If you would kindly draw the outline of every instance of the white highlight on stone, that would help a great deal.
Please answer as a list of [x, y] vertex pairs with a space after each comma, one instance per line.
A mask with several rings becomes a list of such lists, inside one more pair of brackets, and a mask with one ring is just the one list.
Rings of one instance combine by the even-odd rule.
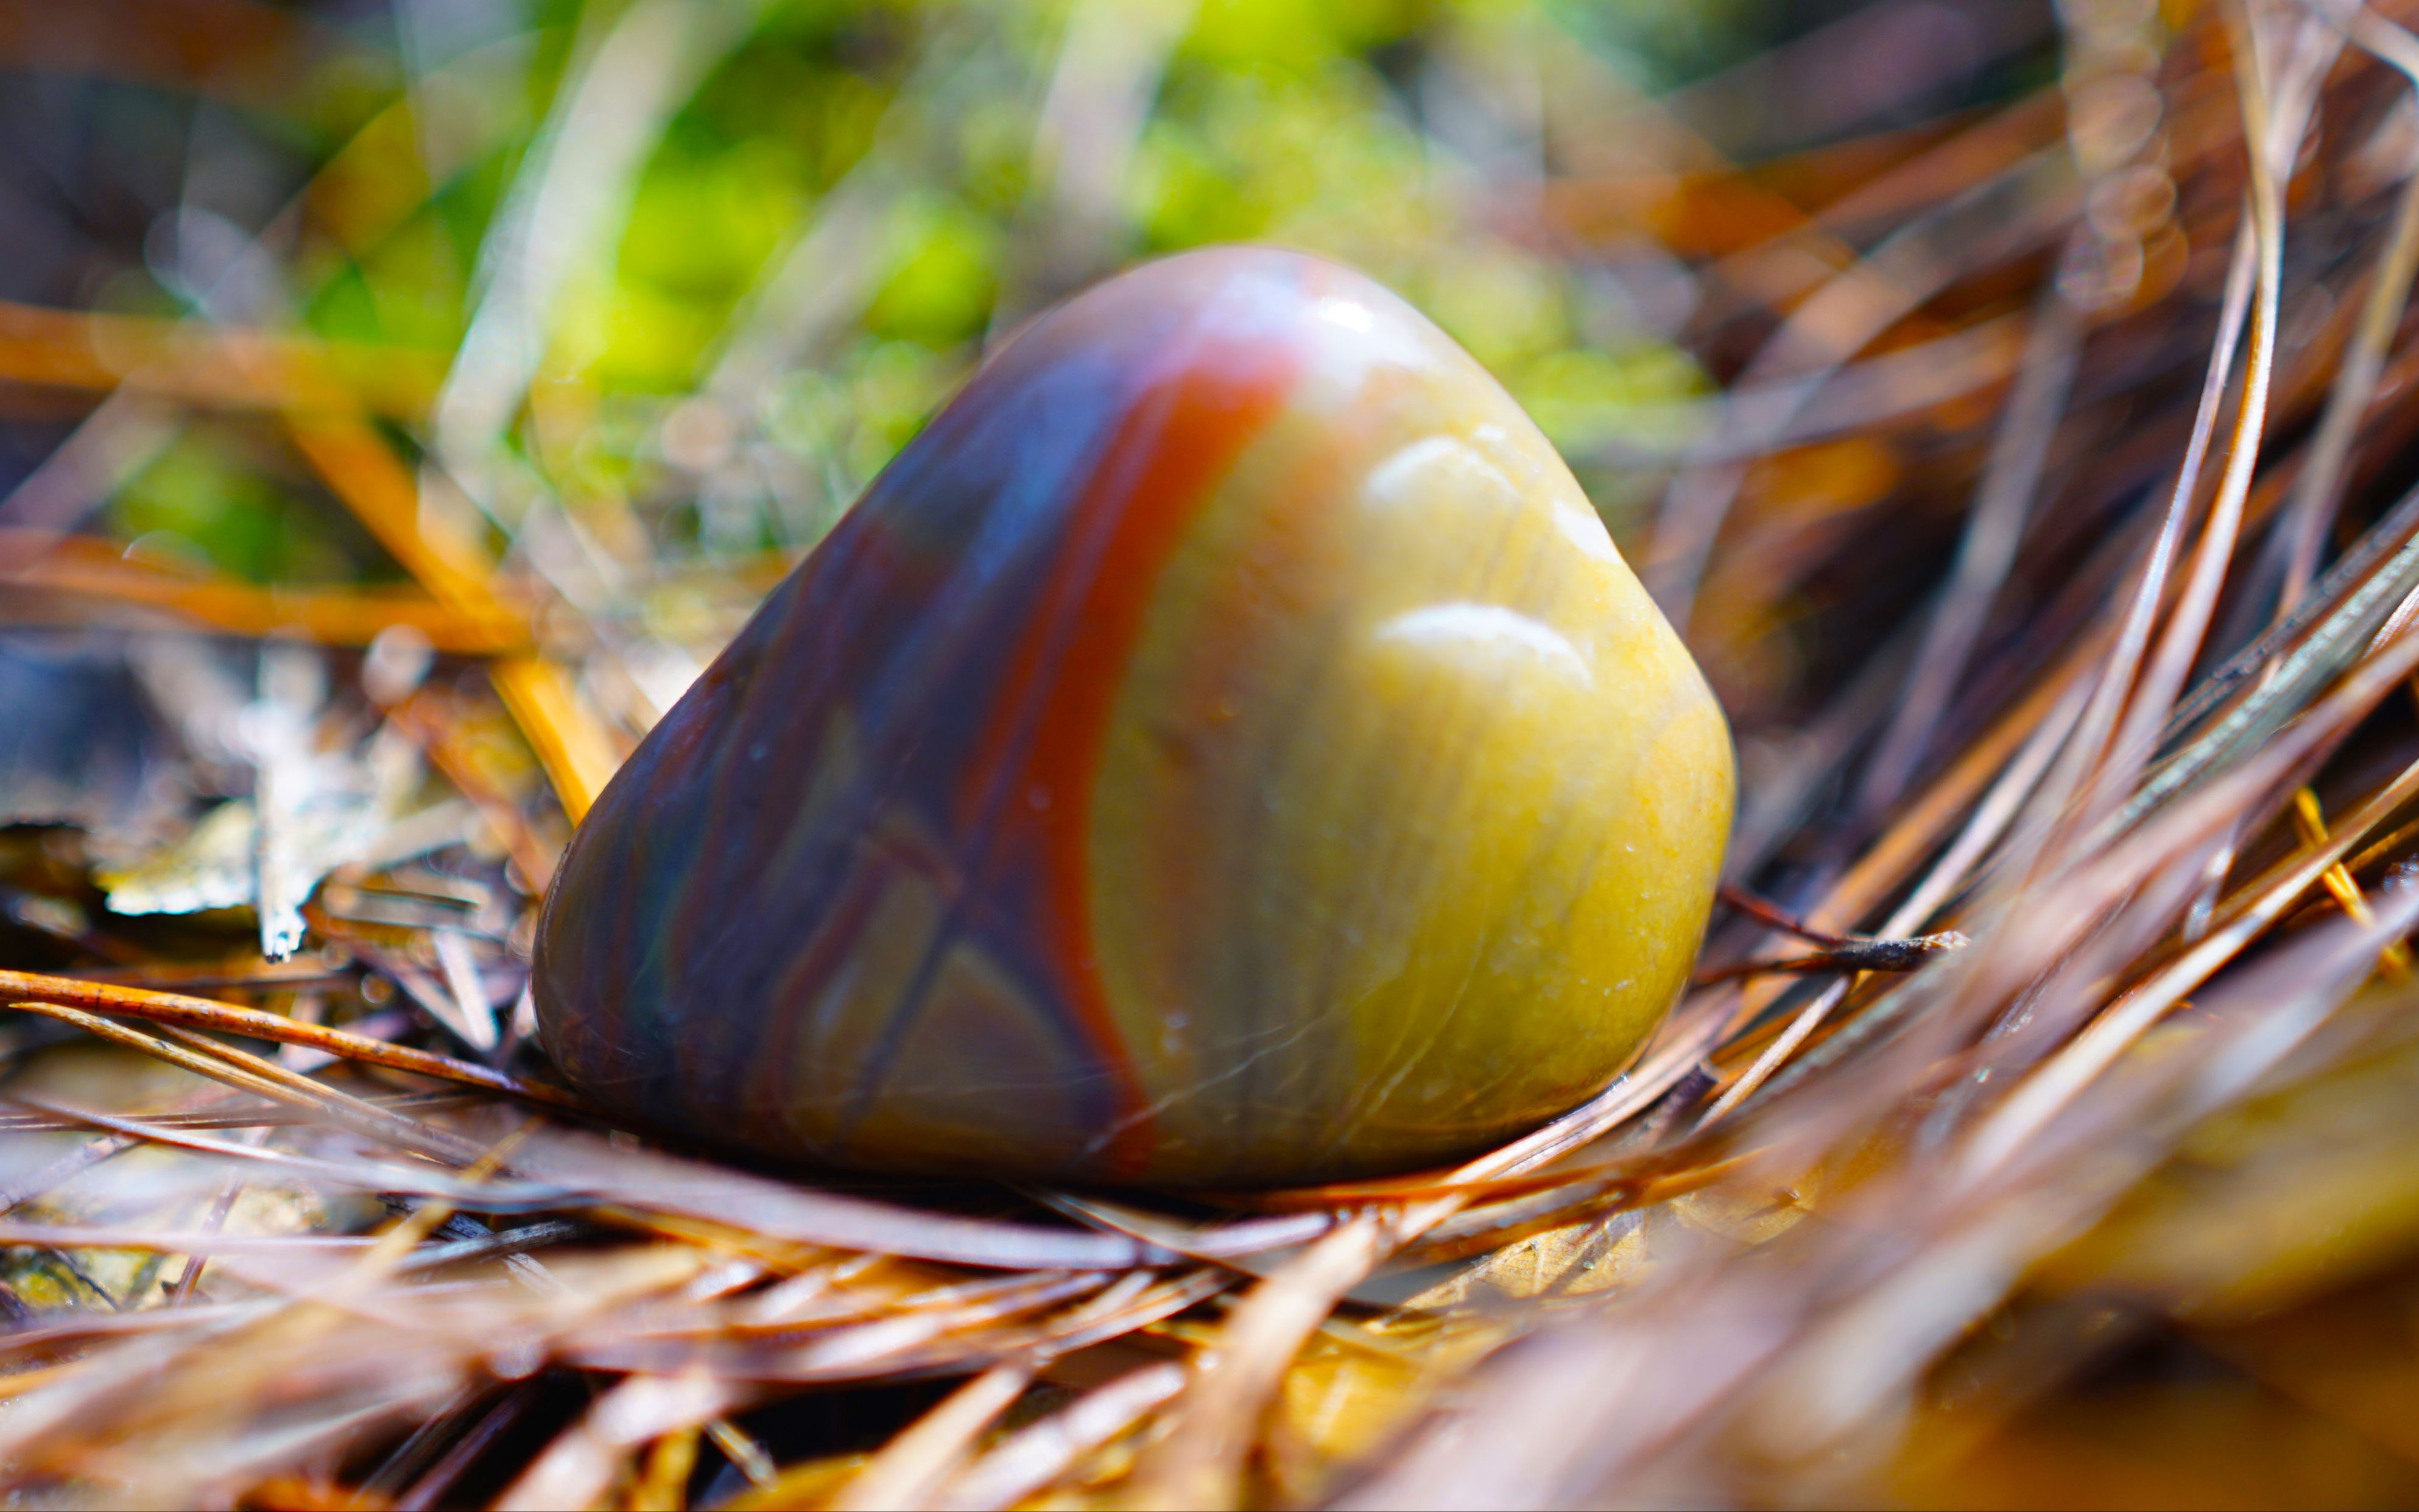
[[1357, 301], [1338, 296], [1330, 296], [1320, 300], [1315, 307], [1315, 314], [1320, 318], [1348, 330], [1364, 332], [1374, 329], [1374, 314], [1366, 305]]
[[1556, 498], [1550, 504], [1552, 518], [1559, 531], [1584, 554], [1598, 561], [1610, 562], [1618, 561], [1618, 554], [1600, 517], [1594, 509], [1567, 499]]
[[1593, 677], [1586, 660], [1570, 640], [1548, 625], [1503, 606], [1471, 602], [1450, 602], [1426, 607], [1397, 615], [1379, 625], [1374, 634], [1379, 641], [1404, 643], [1421, 650], [1463, 657], [1484, 666], [1501, 666], [1509, 658], [1539, 658], [1592, 686]]
[[1390, 507], [1419, 497], [1424, 486], [1437, 486], [1428, 480], [1438, 477], [1463, 484], [1463, 497], [1482, 496], [1487, 501], [1509, 510], [1519, 506], [1519, 493], [1511, 480], [1478, 452], [1450, 436], [1432, 436], [1401, 447], [1372, 470], [1364, 488], [1368, 499]]

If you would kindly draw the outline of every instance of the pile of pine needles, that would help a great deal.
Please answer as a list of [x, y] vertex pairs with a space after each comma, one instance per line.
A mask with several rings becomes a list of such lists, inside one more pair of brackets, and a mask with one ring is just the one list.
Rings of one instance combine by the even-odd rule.
[[[0, 506], [8, 803], [0, 857], [8, 956], [0, 1137], [0, 1488], [40, 1504], [630, 1506], [2379, 1504], [2419, 1500], [2419, 1143], [2404, 1111], [2419, 1082], [2419, 7], [2316, 0], [1871, 6], [1668, 97], [1633, 91], [1540, 15], [1446, 11], [1371, 64], [1434, 157], [1436, 244], [1498, 246], [1599, 288], [1719, 384], [1639, 398], [1612, 426], [1558, 433], [1733, 710], [1743, 755], [1733, 884], [1773, 903], [1718, 912], [1702, 984], [1612, 1088], [1543, 1130], [1456, 1170], [1314, 1191], [1153, 1196], [841, 1181], [751, 1169], [614, 1130], [548, 1081], [524, 995], [532, 914], [562, 839], [627, 746], [813, 534], [791, 503], [854, 485], [787, 471], [753, 397], [873, 318], [872, 227], [936, 167], [961, 87], [1023, 102], [1030, 156], [990, 330], [1142, 250], [1117, 187], [1176, 90], [1189, 7], [909, 10], [899, 100], [753, 282], [737, 324], [685, 388], [619, 409], [560, 339], [667, 123], [759, 21], [735, 0], [639, 0], [581, 13], [497, 198], [455, 350], [333, 338], [280, 301], [336, 248], [363, 258], [479, 156], [478, 62], [353, 83], [377, 101], [254, 226], [188, 207], [150, 250], [182, 309], [0, 303], [0, 407], [48, 447]], [[10, 8], [12, 68], [259, 104], [356, 43], [232, 0]], [[327, 580], [279, 559], [249, 578], [112, 535], [103, 506], [193, 426], [239, 438], [241, 465], [325, 510], [408, 581]], [[1834, 935], [1964, 934], [1903, 972], [1802, 957], [1776, 912]], [[624, 488], [582, 448], [619, 434], [657, 471]], [[1040, 39], [1025, 74], [987, 50], [985, 25]], [[762, 548], [728, 548], [748, 509], [772, 521]]]

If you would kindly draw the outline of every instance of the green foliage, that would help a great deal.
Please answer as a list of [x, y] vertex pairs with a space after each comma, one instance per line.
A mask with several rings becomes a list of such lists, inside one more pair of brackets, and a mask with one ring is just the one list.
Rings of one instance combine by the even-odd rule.
[[139, 554], [173, 562], [182, 561], [259, 583], [335, 581], [374, 569], [377, 557], [338, 510], [318, 507], [279, 482], [263, 442], [198, 425], [174, 440], [115, 495], [108, 512], [108, 525]]
[[1545, 0], [1541, 8], [1563, 30], [1593, 48], [1642, 88], [1658, 89], [1681, 84], [1740, 59], [1770, 41], [1787, 8], [1778, 0], [1692, 0], [1681, 5], [1663, 0]]
[[1706, 376], [1687, 355], [1665, 344], [1643, 343], [1619, 351], [1575, 347], [1554, 350], [1524, 364], [1512, 376], [1511, 388], [1551, 440], [1567, 452], [1584, 453], [1652, 430], [1669, 434], [1674, 407], [1712, 390]]
[[890, 238], [889, 272], [865, 314], [866, 330], [876, 336], [917, 341], [938, 348], [978, 336], [988, 319], [998, 285], [1004, 240], [1000, 228], [963, 202], [934, 198], [912, 199], [896, 217]]
[[[534, 393], [563, 395], [588, 434], [572, 446], [531, 407], [516, 449], [568, 502], [621, 498], [665, 545], [678, 545], [703, 517], [787, 519], [780, 540], [809, 538], [948, 395], [1000, 323], [1122, 261], [1209, 242], [1252, 239], [1296, 245], [1362, 266], [1424, 308], [1515, 388], [1558, 443], [1581, 457], [1702, 389], [1703, 378], [1679, 350], [1592, 308], [1567, 249], [1508, 240], [1490, 204], [1493, 173], [1430, 116], [1438, 80], [1456, 89], [1524, 48], [1588, 45], [1617, 69], [1642, 77], [1684, 76], [1728, 56], [1764, 0], [1670, 8], [1633, 0], [1201, 0], [1179, 29], [1137, 55], [1140, 116], [1082, 115], [1079, 131], [1118, 131], [1105, 223], [1072, 216], [1041, 142], [1042, 109], [1070, 80], [1071, 47], [1096, 0], [770, 0], [665, 95], [636, 154], [579, 191], [602, 208], [571, 243], [540, 240], [563, 275], [546, 287]], [[372, 189], [430, 177], [418, 154], [432, 133], [463, 138], [424, 193], [351, 239], [306, 236], [292, 261], [303, 322], [330, 338], [443, 352], [459, 343], [514, 247], [495, 235], [505, 206], [526, 214], [555, 162], [538, 134], [621, 23], [647, 8], [623, 0], [532, 0], [524, 37], [413, 64], [475, 83], [411, 95], [357, 60], [319, 95], [342, 100], [357, 138], [333, 137], [325, 154], [388, 152], [356, 166]], [[121, 510], [252, 576], [268, 572], [276, 506], [241, 471], [186, 447], [160, 463]], [[745, 393], [717, 395], [736, 430], [708, 469], [656, 431], [732, 353], [753, 342], [776, 355]], [[757, 539], [753, 527], [703, 530], [693, 539], [714, 551]], [[1148, 32], [1145, 10], [1111, 10], [1110, 28]], [[753, 447], [780, 461], [778, 476], [741, 464]], [[850, 215], [868, 218], [827, 242], [808, 240]], [[803, 244], [830, 261], [791, 269]]]
[[1189, 56], [1227, 68], [1305, 67], [1356, 54], [1370, 48], [1404, 39], [1440, 8], [1418, 0], [1203, 0], [1184, 48]]
[[1129, 190], [1131, 210], [1148, 248], [1169, 250], [1220, 240], [1268, 239], [1287, 242], [1382, 269], [1436, 243], [1441, 229], [1427, 185], [1426, 158], [1416, 132], [1373, 70], [1358, 61], [1335, 59], [1310, 69], [1180, 65], [1169, 81], [1161, 112], [1142, 136]]

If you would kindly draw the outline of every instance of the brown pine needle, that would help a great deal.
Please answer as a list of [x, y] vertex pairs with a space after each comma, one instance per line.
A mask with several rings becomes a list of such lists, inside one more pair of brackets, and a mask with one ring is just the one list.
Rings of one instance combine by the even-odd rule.
[[574, 1112], [587, 1111], [578, 1099], [567, 1091], [444, 1056], [348, 1033], [339, 1028], [305, 1024], [264, 1011], [184, 995], [0, 968], [0, 997], [92, 1011], [321, 1050], [343, 1058], [479, 1088], [534, 1104]]

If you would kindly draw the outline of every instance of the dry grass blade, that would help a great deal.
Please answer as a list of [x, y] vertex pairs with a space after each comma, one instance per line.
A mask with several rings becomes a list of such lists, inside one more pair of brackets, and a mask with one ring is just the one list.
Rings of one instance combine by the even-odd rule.
[[1163, 1364], [1142, 1367], [1096, 1389], [1057, 1412], [1009, 1436], [947, 1484], [936, 1504], [969, 1512], [1010, 1506], [1025, 1501], [1066, 1473], [1079, 1460], [1124, 1432], [1183, 1390], [1187, 1377], [1180, 1366]]
[[831, 1496], [829, 1504], [837, 1509], [910, 1509], [932, 1505], [934, 1493], [963, 1462], [975, 1438], [1013, 1403], [1032, 1379], [1031, 1366], [1020, 1364], [998, 1365], [973, 1379], [896, 1438]]
[[233, 1005], [79, 980], [0, 969], [0, 995], [62, 1007], [75, 1007], [195, 1029], [207, 1029], [324, 1051], [340, 1057], [496, 1091], [532, 1103], [578, 1112], [583, 1105], [568, 1092], [449, 1057]]
[[703, 1425], [747, 1401], [748, 1388], [699, 1374], [670, 1378], [633, 1376], [601, 1397], [572, 1431], [562, 1436], [497, 1500], [498, 1508], [519, 1512], [592, 1504], [609, 1485], [632, 1451], [663, 1435]]
[[1893, 719], [1865, 769], [1858, 800], [1868, 810], [1895, 798], [1932, 744], [1934, 731], [2014, 559], [2081, 353], [2081, 315], [2054, 285], [2044, 290], [2034, 312], [2015, 391], [2009, 400], [1950, 576], [1942, 588], [1919, 653]]
[[368, 406], [376, 413], [408, 419], [424, 413], [436, 393], [439, 373], [422, 352], [353, 348], [276, 333], [93, 312], [55, 310], [0, 301], [0, 378], [13, 382], [106, 391], [124, 389], [208, 406], [308, 410]]
[[[2251, 174], [2249, 231], [2254, 250], [2252, 327], [2237, 417], [2216, 498], [2209, 509], [2198, 551], [2165, 631], [2135, 688], [2100, 779], [2103, 796], [2090, 807], [2095, 813], [2133, 788], [2140, 768], [2147, 763], [2200, 649], [2232, 558], [2264, 431], [2275, 360], [2284, 248], [2284, 179], [2307, 131], [2319, 83], [2332, 60], [2340, 39], [2317, 21], [2303, 21], [2294, 32], [2290, 57], [2274, 61], [2263, 55], [2255, 28], [2237, 28], [2236, 73], [2242, 91], [2244, 126]], [[2178, 505], [2187, 501], [2190, 481], [2179, 487]], [[2211, 364], [2213, 379], [2226, 370], [2222, 361]]]
[[1012, 1223], [978, 1221], [809, 1189], [697, 1161], [620, 1148], [600, 1138], [557, 1130], [533, 1135], [513, 1159], [516, 1171], [599, 1200], [727, 1227], [732, 1234], [1014, 1270], [1123, 1268], [1163, 1263], [1174, 1257], [1123, 1237]]

